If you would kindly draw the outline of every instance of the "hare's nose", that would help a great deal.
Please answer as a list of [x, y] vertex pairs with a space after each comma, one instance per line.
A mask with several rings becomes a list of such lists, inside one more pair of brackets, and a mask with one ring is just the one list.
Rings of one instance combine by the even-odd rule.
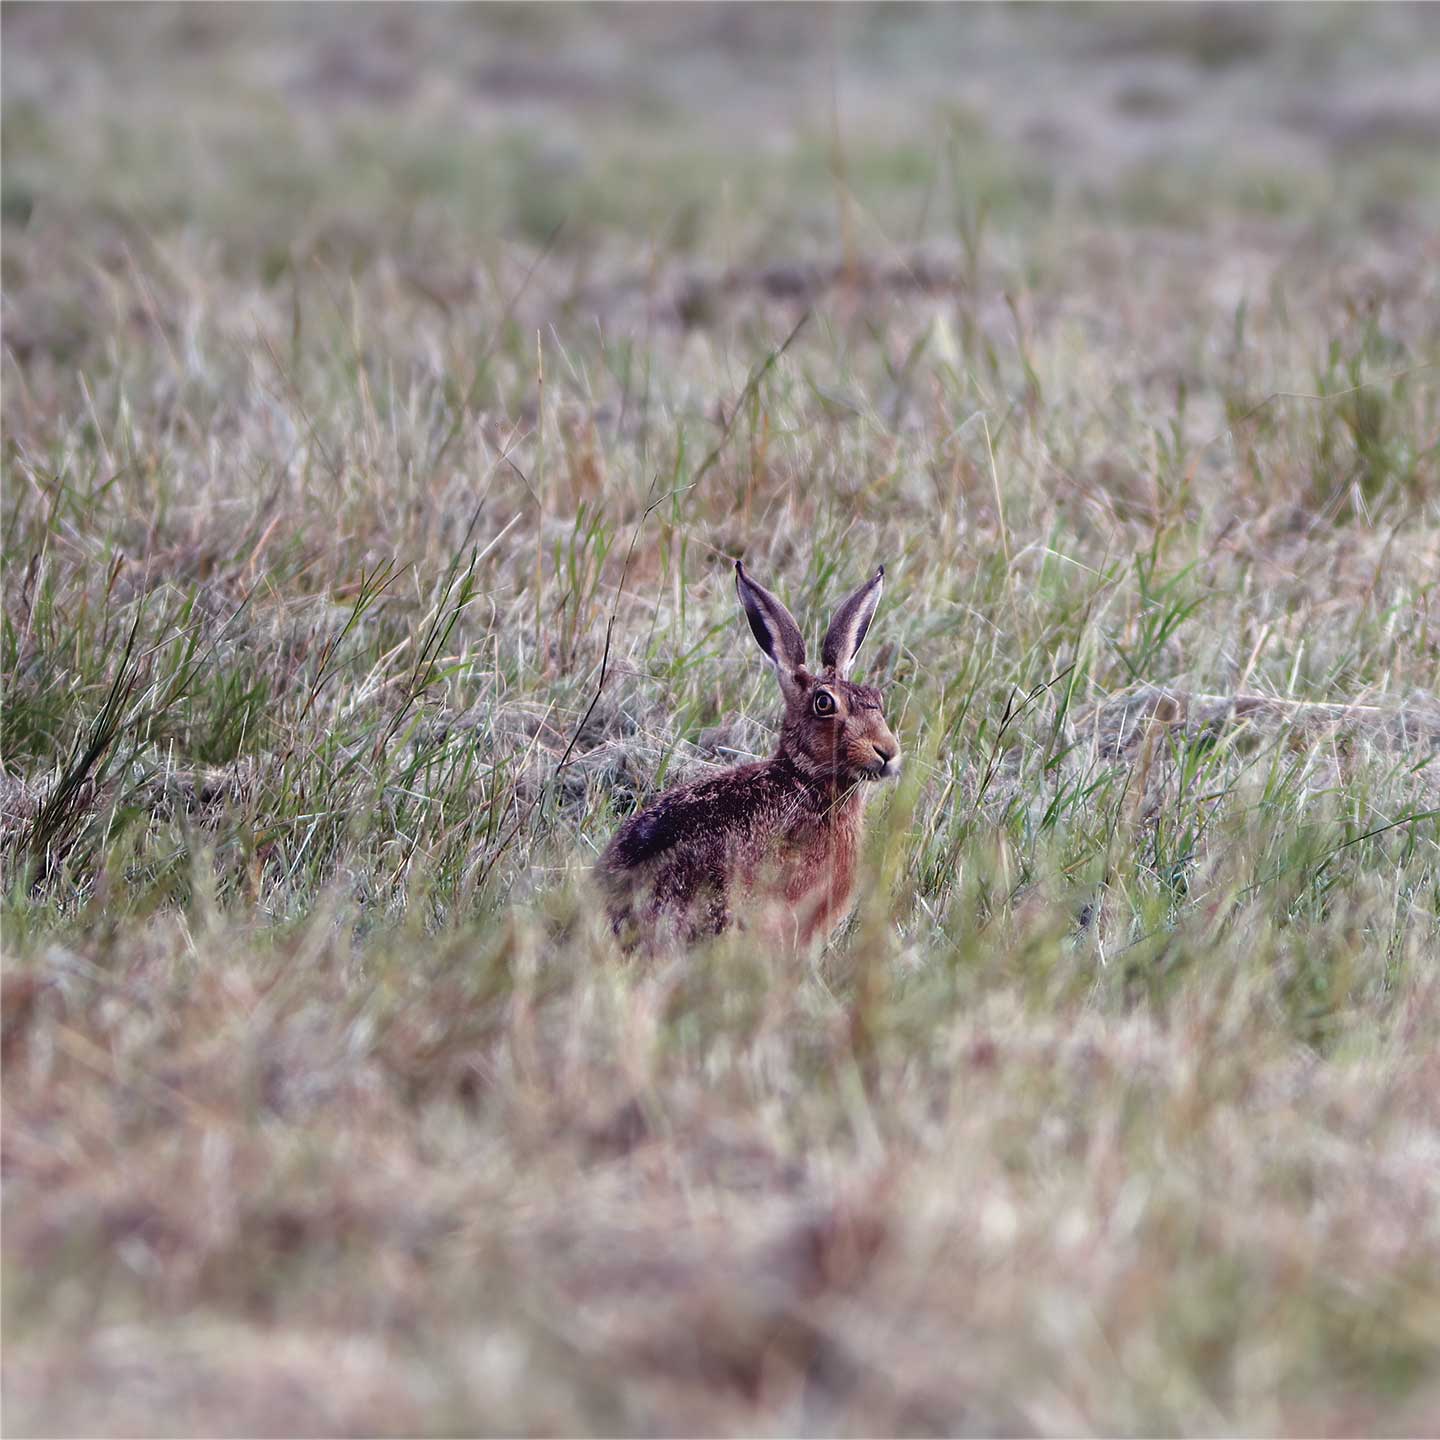
[[881, 774], [886, 775], [892, 775], [898, 772], [899, 766], [899, 747], [894, 741], [889, 742], [872, 742], [873, 749], [881, 763]]

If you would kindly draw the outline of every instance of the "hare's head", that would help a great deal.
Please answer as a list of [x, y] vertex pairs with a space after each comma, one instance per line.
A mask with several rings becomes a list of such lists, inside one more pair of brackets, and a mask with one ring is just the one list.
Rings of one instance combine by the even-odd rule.
[[787, 706], [779, 750], [808, 778], [849, 783], [893, 777], [900, 772], [900, 746], [885, 721], [880, 690], [849, 681], [850, 668], [875, 612], [883, 586], [883, 566], [838, 608], [821, 646], [821, 668], [816, 674], [807, 669], [805, 646], [799, 626], [781, 600], [751, 579], [737, 560], [735, 582], [754, 637], [774, 667]]

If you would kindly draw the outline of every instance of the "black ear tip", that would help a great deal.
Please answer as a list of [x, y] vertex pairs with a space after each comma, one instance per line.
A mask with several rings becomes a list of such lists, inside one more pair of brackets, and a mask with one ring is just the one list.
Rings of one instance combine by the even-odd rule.
[[877, 564], [876, 579], [883, 579], [885, 575], [885, 568], [884, 564]]

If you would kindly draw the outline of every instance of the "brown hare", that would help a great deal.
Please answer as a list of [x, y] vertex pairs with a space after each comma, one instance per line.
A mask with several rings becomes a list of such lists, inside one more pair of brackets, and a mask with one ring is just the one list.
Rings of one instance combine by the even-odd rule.
[[621, 825], [598, 864], [612, 924], [623, 943], [687, 942], [739, 925], [801, 945], [824, 939], [848, 911], [854, 887], [868, 782], [895, 776], [900, 766], [899, 745], [883, 717], [881, 692], [849, 681], [851, 666], [873, 618], [883, 587], [883, 566], [839, 607], [824, 638], [818, 674], [807, 670], [805, 644], [796, 622], [782, 601], [751, 579], [737, 561], [736, 586], [752, 632], [776, 672], [786, 706], [775, 756], [664, 793]]

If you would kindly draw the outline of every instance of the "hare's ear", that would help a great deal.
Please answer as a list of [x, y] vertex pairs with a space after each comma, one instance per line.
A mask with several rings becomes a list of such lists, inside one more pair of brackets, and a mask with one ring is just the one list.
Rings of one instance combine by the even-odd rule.
[[846, 599], [834, 616], [822, 644], [822, 662], [825, 667], [832, 668], [840, 678], [848, 678], [854, 659], [871, 623], [883, 589], [884, 569], [882, 564], [867, 582]]
[[797, 683], [797, 674], [803, 670], [806, 658], [803, 637], [792, 615], [777, 597], [751, 579], [744, 570], [743, 563], [736, 560], [736, 583], [739, 597], [756, 640], [774, 666], [782, 689], [788, 696]]

